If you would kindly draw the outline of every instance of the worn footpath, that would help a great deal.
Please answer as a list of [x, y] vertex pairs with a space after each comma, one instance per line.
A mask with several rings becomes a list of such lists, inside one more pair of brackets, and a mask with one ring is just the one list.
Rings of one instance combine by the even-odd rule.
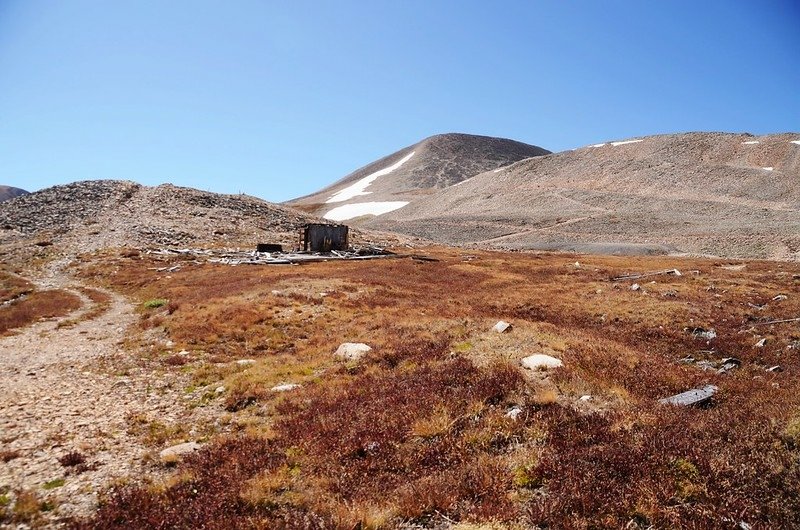
[[[126, 361], [124, 370], [115, 372], [119, 360], [130, 361], [131, 353], [123, 348], [126, 331], [136, 318], [132, 304], [113, 292], [110, 308], [98, 317], [82, 320], [80, 316], [91, 308], [91, 302], [75, 290], [85, 303], [82, 310], [66, 317], [79, 321], [75, 326], [59, 326], [59, 319], [38, 322], [11, 336], [0, 338], [0, 386], [3, 390], [0, 406], [0, 491], [12, 506], [22, 492], [32, 492], [43, 501], [45, 525], [55, 527], [71, 517], [86, 515], [96, 506], [100, 494], [116, 481], [139, 475], [148, 465], [153, 449], [145, 446], [139, 436], [131, 434], [131, 417], [155, 418], [163, 424], [184, 422], [193, 412], [185, 405], [186, 396], [174, 373], [141, 369]], [[41, 287], [74, 287], [68, 277], [56, 274], [37, 282]], [[61, 461], [68, 453], [79, 453], [83, 465], [64, 465]], [[14, 527], [14, 523], [0, 522], [0, 527]]]

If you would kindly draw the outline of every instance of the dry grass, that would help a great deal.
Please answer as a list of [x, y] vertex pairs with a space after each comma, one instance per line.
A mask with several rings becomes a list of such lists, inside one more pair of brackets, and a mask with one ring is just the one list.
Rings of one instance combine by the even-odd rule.
[[[428, 526], [455, 521], [465, 528], [622, 528], [721, 528], [742, 520], [758, 528], [793, 528], [800, 519], [797, 412], [800, 408], [799, 328], [792, 324], [761, 325], [770, 319], [800, 316], [800, 266], [756, 261], [734, 272], [711, 260], [476, 253], [479, 258], [465, 263], [457, 251], [431, 249], [441, 262], [392, 261], [324, 263], [292, 268], [234, 268], [189, 264], [169, 278], [151, 270], [147, 259], [123, 259], [95, 266], [86, 273], [141, 300], [168, 298], [171, 310], [159, 309], [157, 322], [178, 346], [204, 350], [218, 362], [254, 357], [255, 366], [201, 364], [194, 370], [198, 385], [226, 386], [225, 401], [234, 419], [248, 425], [245, 436], [219, 439], [178, 468], [189, 479], [155, 491], [131, 487], [119, 491], [85, 527], [328, 528], [390, 528], [405, 524]], [[713, 406], [702, 410], [660, 406], [656, 399], [703, 384], [716, 384], [721, 390]], [[529, 373], [518, 366], [519, 359], [535, 352], [562, 358], [565, 366], [551, 372]], [[339, 363], [331, 356], [340, 342], [368, 342], [374, 349], [361, 363]], [[722, 374], [679, 361], [687, 355], [711, 361], [732, 356], [742, 360], [741, 368]], [[633, 281], [613, 282], [609, 278], [629, 272], [676, 268], [684, 274], [636, 280], [643, 289], [631, 291]], [[694, 327], [715, 328], [718, 338], [699, 341], [688, 331]], [[514, 330], [504, 336], [488, 331], [499, 318], [513, 322]], [[272, 384], [298, 382], [304, 386], [288, 393], [269, 392]], [[515, 421], [505, 415], [514, 405], [523, 409]], [[781, 365], [783, 373], [766, 372], [771, 365]], [[754, 347], [761, 337], [769, 339], [766, 347]]]
[[20, 276], [4, 271], [0, 271], [0, 303], [12, 300], [22, 295], [32, 292], [34, 288], [32, 284]]
[[0, 308], [0, 336], [14, 329], [26, 326], [45, 318], [60, 317], [80, 308], [81, 302], [79, 298], [73, 294], [63, 290], [49, 290], [45, 291], [34, 291], [23, 299], [19, 299], [8, 305]]
[[86, 311], [81, 313], [78, 317], [65, 320], [59, 323], [59, 327], [71, 327], [81, 322], [93, 320], [101, 316], [111, 308], [112, 296], [101, 290], [90, 288], [82, 287], [78, 290], [89, 298], [92, 303], [91, 308]]
[[[39, 527], [42, 520], [42, 512], [50, 511], [55, 507], [49, 502], [40, 498], [36, 492], [31, 490], [17, 490], [15, 494], [14, 504], [11, 510], [6, 513], [6, 520], [10, 522], [16, 523], [22, 527]], [[3, 518], [0, 522], [5, 522]]]

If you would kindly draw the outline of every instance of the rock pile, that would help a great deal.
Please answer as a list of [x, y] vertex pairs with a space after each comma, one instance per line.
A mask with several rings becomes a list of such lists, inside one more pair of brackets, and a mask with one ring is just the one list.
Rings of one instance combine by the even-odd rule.
[[71, 255], [107, 248], [222, 245], [254, 245], [261, 242], [281, 243], [290, 247], [296, 245], [300, 227], [307, 223], [320, 221], [307, 214], [245, 195], [223, 195], [165, 184], [153, 188], [127, 181], [86, 181], [52, 187], [0, 203], [0, 245], [7, 254], [15, 253], [22, 257], [34, 254], [54, 245], [58, 252]]
[[[126, 247], [145, 248], [173, 246], [234, 246], [255, 247], [255, 243], [279, 243], [290, 249], [297, 244], [300, 228], [307, 223], [321, 221], [308, 214], [246, 195], [224, 195], [166, 184], [150, 187], [127, 181], [104, 180], [78, 182], [49, 188], [4, 202], [0, 206], [0, 252], [25, 259], [43, 252], [52, 246], [58, 253], [68, 256], [102, 249]], [[400, 243], [404, 238], [352, 230], [350, 240], [355, 244], [383, 246]]]

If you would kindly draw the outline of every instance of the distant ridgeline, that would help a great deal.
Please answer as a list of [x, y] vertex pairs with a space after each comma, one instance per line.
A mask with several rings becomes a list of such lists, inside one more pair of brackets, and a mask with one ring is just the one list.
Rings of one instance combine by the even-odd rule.
[[0, 202], [6, 201], [21, 195], [29, 194], [29, 192], [25, 190], [19, 188], [8, 186], [0, 185]]

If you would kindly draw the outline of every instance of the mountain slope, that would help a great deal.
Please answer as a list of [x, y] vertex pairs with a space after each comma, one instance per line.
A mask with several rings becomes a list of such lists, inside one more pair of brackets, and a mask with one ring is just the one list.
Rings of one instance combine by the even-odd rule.
[[0, 202], [6, 201], [18, 196], [28, 194], [26, 190], [10, 186], [0, 185]]
[[33, 248], [32, 242], [56, 246], [59, 251], [86, 252], [104, 248], [131, 246], [185, 246], [205, 244], [244, 244], [248, 246], [260, 242], [279, 242], [289, 246], [296, 242], [299, 226], [316, 219], [306, 214], [245, 195], [223, 195], [165, 184], [153, 188], [128, 181], [102, 180], [78, 182], [49, 188], [0, 204], [0, 243], [21, 248]]
[[734, 257], [800, 259], [800, 133], [760, 136], [718, 133], [689, 133], [657, 136], [607, 143], [520, 161], [497, 172], [487, 172], [373, 220], [365, 225], [422, 236], [449, 243], [477, 243], [492, 247], [567, 250], [626, 253], [659, 252], [684, 252]]
[[290, 201], [286, 204], [332, 220], [349, 220], [366, 215], [381, 214], [394, 210], [443, 188], [451, 186], [480, 173], [498, 168], [526, 158], [547, 154], [547, 150], [512, 140], [454, 133], [433, 136], [396, 152], [359, 169], [333, 184], [313, 194]]

